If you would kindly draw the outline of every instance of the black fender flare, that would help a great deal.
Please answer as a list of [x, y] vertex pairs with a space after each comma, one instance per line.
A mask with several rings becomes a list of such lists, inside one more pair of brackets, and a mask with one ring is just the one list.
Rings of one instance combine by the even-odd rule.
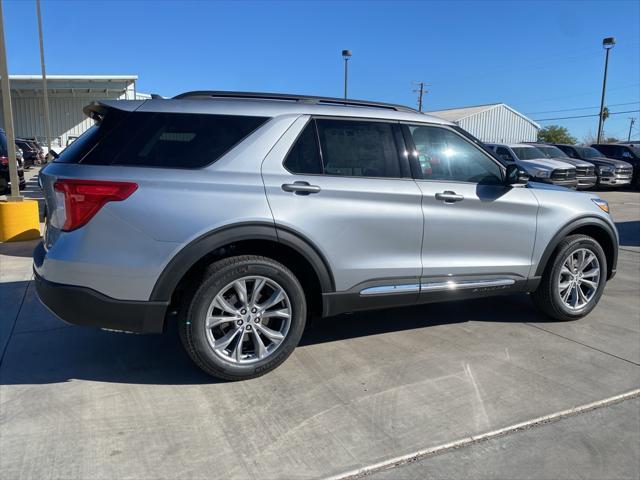
[[267, 222], [247, 222], [226, 226], [213, 230], [202, 235], [185, 246], [169, 261], [158, 278], [150, 296], [150, 301], [170, 301], [175, 288], [186, 273], [200, 260], [211, 252], [228, 244], [245, 240], [267, 240], [280, 243], [293, 249], [307, 260], [313, 268], [319, 281], [322, 293], [334, 292], [334, 281], [328, 263], [317, 247], [307, 238], [295, 231]]
[[618, 254], [618, 236], [609, 223], [602, 219], [596, 216], [585, 216], [574, 219], [561, 228], [553, 237], [545, 249], [538, 264], [535, 274], [538, 277], [542, 275], [550, 258], [560, 242], [572, 231], [582, 227], [589, 226], [597, 227], [604, 231], [609, 237], [613, 246], [613, 250], [611, 253], [611, 265], [608, 265], [608, 279], [612, 278], [616, 270]]

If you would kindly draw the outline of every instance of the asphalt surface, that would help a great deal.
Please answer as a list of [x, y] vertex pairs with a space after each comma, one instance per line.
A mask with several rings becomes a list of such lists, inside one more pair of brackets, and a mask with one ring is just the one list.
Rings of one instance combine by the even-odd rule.
[[640, 441], [638, 400], [633, 398], [538, 426], [510, 431], [511, 426], [639, 389], [640, 383], [640, 194], [636, 192], [605, 192], [622, 235], [618, 275], [607, 287], [601, 303], [588, 317], [574, 322], [552, 322], [537, 313], [525, 295], [345, 315], [324, 320], [306, 332], [301, 345], [284, 365], [264, 377], [240, 383], [215, 382], [194, 367], [180, 347], [174, 328], [159, 337], [122, 334], [66, 325], [51, 315], [37, 300], [31, 281], [31, 252], [35, 243], [0, 244], [0, 352], [0, 470], [2, 478], [262, 478], [316, 478], [342, 475], [395, 459], [507, 427], [504, 435], [372, 474], [384, 478], [638, 478]]

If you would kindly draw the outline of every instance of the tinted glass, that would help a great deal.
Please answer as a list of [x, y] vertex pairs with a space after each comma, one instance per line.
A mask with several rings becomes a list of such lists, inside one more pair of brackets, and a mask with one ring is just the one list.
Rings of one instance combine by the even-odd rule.
[[579, 158], [573, 147], [565, 146], [559, 146], [556, 148], [558, 148], [566, 154], [571, 158]]
[[539, 146], [538, 149], [544, 153], [546, 157], [551, 158], [566, 158], [567, 156], [563, 151], [556, 147], [552, 146]]
[[[55, 163], [80, 163], [90, 151], [103, 139], [118, 127], [129, 114], [118, 110], [111, 110], [106, 113], [101, 123], [94, 125], [86, 131], [74, 142], [66, 148], [60, 153], [59, 157], [54, 160]], [[115, 152], [112, 152], [107, 163], [111, 163]]]
[[517, 157], [521, 160], [528, 160], [546, 158], [545, 154], [538, 149], [534, 147], [511, 147], [512, 150]]
[[499, 156], [501, 160], [508, 162], [513, 162], [515, 161], [513, 157], [506, 147], [496, 147], [496, 152]]
[[[128, 135], [130, 140], [114, 159], [113, 163], [120, 165], [137, 165], [155, 167], [198, 168], [214, 162], [266, 121], [266, 118], [232, 116], [228, 115], [207, 115], [152, 113], [132, 113], [119, 129], [125, 131], [127, 123], [133, 129], [137, 123], [143, 126], [133, 135]], [[118, 146], [110, 143], [106, 152], [103, 148], [99, 153], [114, 155], [111, 149]]]
[[457, 134], [447, 129], [427, 126], [409, 126], [410, 131], [419, 156], [419, 161], [422, 171], [424, 180], [443, 180], [479, 183], [501, 183], [502, 174], [500, 167], [481, 150]]
[[598, 145], [593, 147], [594, 148], [595, 148], [599, 151], [606, 154], [612, 154], [613, 152], [611, 147], [607, 145]]
[[357, 121], [329, 120], [317, 120], [317, 125], [321, 148], [325, 174], [335, 175], [371, 177], [393, 177], [397, 178], [401, 176], [398, 153], [391, 125], [385, 123]]
[[55, 162], [107, 165], [111, 164], [179, 168], [199, 168], [214, 162], [268, 119], [260, 117], [156, 113], [139, 112], [130, 113], [113, 110], [108, 112], [101, 123], [92, 127], [66, 148]]
[[603, 155], [602, 153], [595, 149], [590, 147], [576, 147], [576, 149], [579, 153], [582, 158], [593, 158], [602, 157]]
[[6, 157], [8, 155], [7, 150], [7, 139], [4, 130], [0, 129], [0, 156], [4, 156]]
[[312, 119], [307, 125], [296, 141], [286, 158], [284, 164], [285, 168], [293, 173], [308, 174], [322, 174], [322, 166], [318, 148], [314, 121]]

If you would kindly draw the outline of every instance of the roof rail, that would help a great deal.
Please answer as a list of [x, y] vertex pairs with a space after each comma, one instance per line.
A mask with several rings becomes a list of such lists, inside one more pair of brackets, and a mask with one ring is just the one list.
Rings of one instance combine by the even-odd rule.
[[221, 91], [193, 91], [182, 93], [172, 98], [177, 99], [183, 99], [197, 97], [224, 98], [251, 99], [289, 101], [314, 104], [318, 105], [323, 104], [381, 108], [406, 112], [417, 113], [417, 110], [406, 106], [388, 103], [339, 98], [289, 94], [273, 93], [245, 92]]

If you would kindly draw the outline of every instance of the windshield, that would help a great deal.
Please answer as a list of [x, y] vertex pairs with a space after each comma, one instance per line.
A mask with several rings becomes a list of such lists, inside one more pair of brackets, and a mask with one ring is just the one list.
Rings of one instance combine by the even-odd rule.
[[525, 147], [512, 147], [511, 149], [520, 160], [530, 160], [537, 159], [546, 158], [546, 155], [541, 151], [538, 148], [529, 146]]
[[560, 158], [569, 157], [563, 151], [558, 148], [554, 146], [538, 146], [537, 148], [545, 154], [545, 157], [550, 158]]
[[593, 158], [602, 157], [603, 155], [597, 150], [591, 147], [575, 147], [575, 148], [579, 153], [582, 158]]

